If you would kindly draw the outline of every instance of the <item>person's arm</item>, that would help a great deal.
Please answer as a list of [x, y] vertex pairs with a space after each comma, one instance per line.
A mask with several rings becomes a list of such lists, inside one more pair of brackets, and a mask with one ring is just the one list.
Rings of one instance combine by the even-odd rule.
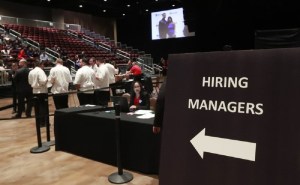
[[165, 95], [165, 90], [166, 80], [165, 80], [160, 89], [159, 92], [156, 103], [155, 112], [155, 116], [153, 126], [153, 132], [154, 134], [158, 134], [160, 132], [162, 125], [164, 117], [164, 113]]
[[80, 71], [79, 69], [76, 73], [75, 78], [73, 83], [76, 89], [79, 90], [80, 88], [80, 82], [81, 84], [80, 80], [81, 82], [81, 76]]
[[53, 84], [55, 80], [55, 74], [53, 69], [54, 69], [53, 67], [50, 71], [48, 78], [48, 82], [51, 84]]
[[150, 108], [150, 98], [148, 93], [144, 92], [142, 96], [141, 97], [142, 102], [137, 106], [137, 109], [142, 110], [149, 110]]
[[38, 75], [39, 80], [38, 78], [38, 83], [41, 85], [45, 85], [47, 82], [47, 77], [44, 71], [39, 71], [39, 77]]

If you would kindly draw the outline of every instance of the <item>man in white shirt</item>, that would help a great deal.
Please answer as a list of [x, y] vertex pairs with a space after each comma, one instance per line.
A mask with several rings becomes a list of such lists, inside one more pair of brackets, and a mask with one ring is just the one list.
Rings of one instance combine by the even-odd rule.
[[81, 67], [76, 73], [74, 82], [72, 83], [75, 85], [76, 89], [84, 92], [78, 92], [78, 94], [77, 94], [80, 104], [81, 105], [90, 104], [94, 104], [93, 97], [94, 92], [92, 91], [94, 88], [95, 76], [95, 72], [89, 66], [89, 64], [88, 59], [84, 58], [82, 60], [81, 58], [79, 63]]
[[93, 57], [92, 56], [89, 60], [89, 65], [95, 72], [96, 73], [98, 67], [96, 63], [96, 59]]
[[47, 77], [44, 71], [43, 72], [44, 65], [42, 61], [36, 61], [35, 64], [35, 68], [29, 72], [28, 79], [29, 84], [31, 85], [33, 92], [33, 96], [38, 98], [38, 104], [35, 106], [39, 106], [39, 111], [36, 116], [38, 117], [39, 123], [41, 126], [45, 126], [49, 122], [48, 109], [48, 90], [46, 85], [47, 81]]
[[63, 60], [60, 58], [58, 58], [55, 63], [56, 63], [56, 66], [51, 69], [48, 78], [48, 82], [49, 86], [52, 86], [51, 91], [53, 94], [53, 98], [56, 109], [67, 108], [68, 108], [68, 94], [66, 94], [69, 90], [69, 83], [73, 82], [72, 81], [72, 78], [70, 72], [70, 71], [67, 67], [63, 66]]
[[95, 104], [98, 105], [107, 106], [110, 99], [109, 82], [109, 73], [107, 68], [103, 61], [97, 58], [99, 65], [96, 72], [96, 81], [95, 86], [97, 90], [95, 90], [94, 97]]
[[108, 71], [109, 80], [109, 84], [111, 84], [115, 83], [115, 76], [116, 72], [115, 68], [111, 63], [107, 62], [105, 62], [105, 66], [107, 67]]

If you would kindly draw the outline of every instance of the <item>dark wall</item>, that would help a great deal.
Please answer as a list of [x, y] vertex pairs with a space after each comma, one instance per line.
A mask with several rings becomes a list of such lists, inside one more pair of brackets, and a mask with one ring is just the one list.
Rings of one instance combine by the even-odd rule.
[[18, 4], [5, 1], [1, 1], [0, 10], [0, 15], [2, 15], [14, 17], [30, 19], [35, 19], [41, 20], [52, 21], [52, 14], [50, 9], [42, 7], [38, 7], [21, 4]]
[[175, 39], [161, 40], [151, 41], [151, 29], [150, 31], [151, 20], [150, 15], [142, 15], [118, 20], [118, 41], [130, 44], [135, 48], [141, 49], [153, 55], [156, 61], [162, 56], [172, 53], [182, 53], [200, 51], [208, 51], [223, 50], [223, 45], [231, 45], [234, 50], [253, 49], [254, 45], [255, 31], [263, 29], [278, 29], [295, 28], [300, 27], [300, 8], [294, 3], [289, 3], [283, 0], [272, 1], [266, 0], [241, 1], [237, 0], [219, 0], [201, 1], [197, 2], [190, 0], [185, 0], [183, 4], [186, 23], [191, 25], [192, 31], [197, 32], [195, 37]]
[[107, 18], [103, 18], [87, 14], [69, 11], [58, 9], [53, 9], [41, 7], [27, 5], [8, 2], [6, 1], [2, 1], [0, 7], [0, 15], [29, 19], [49, 21], [72, 24], [79, 24], [86, 28], [94, 31], [112, 39], [114, 39], [114, 33], [115, 19]]

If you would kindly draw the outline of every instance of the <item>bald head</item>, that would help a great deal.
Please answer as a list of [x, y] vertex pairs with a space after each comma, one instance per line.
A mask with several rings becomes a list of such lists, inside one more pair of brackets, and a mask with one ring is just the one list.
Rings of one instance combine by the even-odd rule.
[[63, 64], [63, 60], [61, 58], [57, 58], [56, 63], [59, 64]]
[[25, 67], [27, 64], [27, 63], [26, 59], [22, 58], [19, 62], [19, 66], [21, 67]]

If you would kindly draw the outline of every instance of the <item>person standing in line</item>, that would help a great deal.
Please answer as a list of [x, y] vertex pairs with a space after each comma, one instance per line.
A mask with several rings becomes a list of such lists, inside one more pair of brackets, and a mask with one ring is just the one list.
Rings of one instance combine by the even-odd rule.
[[77, 90], [82, 91], [77, 93], [80, 105], [93, 104], [94, 104], [93, 100], [94, 96], [94, 91], [93, 91], [95, 84], [95, 74], [94, 70], [89, 67], [89, 63], [88, 59], [84, 58], [81, 58], [79, 62], [80, 66], [81, 66], [76, 73], [74, 82], [73, 83], [75, 86]]
[[[16, 72], [15, 76], [15, 80], [17, 96], [18, 103], [17, 114], [16, 114], [11, 118], [21, 118], [23, 110], [24, 111], [25, 110], [26, 117], [31, 117], [32, 107], [32, 88], [28, 82], [28, 76], [30, 71], [28, 67], [27, 69], [27, 62], [25, 59], [21, 59], [19, 62], [19, 68]], [[25, 98], [27, 102], [26, 105], [26, 111], [25, 108]]]
[[52, 68], [51, 67], [50, 73], [48, 77], [48, 82], [49, 86], [52, 86], [51, 91], [51, 92], [53, 95], [53, 99], [55, 106], [56, 109], [67, 108], [68, 108], [68, 94], [66, 94], [69, 90], [69, 83], [73, 82], [72, 81], [72, 78], [70, 72], [70, 71], [67, 67], [63, 66], [63, 60], [60, 58], [58, 58], [55, 63], [56, 63], [56, 66]]
[[35, 68], [29, 72], [28, 81], [32, 88], [33, 96], [38, 98], [38, 105], [35, 105], [39, 107], [39, 113], [38, 111], [36, 117], [38, 117], [39, 123], [41, 126], [45, 126], [48, 121], [49, 121], [48, 110], [48, 91], [46, 83], [47, 83], [47, 77], [43, 69], [44, 69], [44, 62], [42, 61], [35, 61]]
[[94, 100], [96, 105], [98, 105], [107, 106], [110, 99], [109, 82], [109, 73], [107, 68], [103, 60], [98, 60], [99, 66], [97, 69], [96, 76], [96, 81], [95, 85], [96, 89], [94, 95]]
[[111, 63], [104, 61], [104, 63], [108, 70], [109, 82], [109, 84], [111, 84], [115, 83], [115, 77], [116, 71], [114, 65], [111, 64]]
[[13, 62], [11, 68], [11, 70], [9, 72], [9, 79], [10, 79], [12, 83], [12, 87], [13, 103], [13, 113], [16, 113], [17, 111], [17, 97], [16, 86], [15, 79], [16, 73], [18, 69], [18, 67], [17, 63]]
[[98, 66], [96, 62], [96, 59], [93, 57], [92, 56], [89, 60], [89, 65], [94, 71], [95, 73], [97, 70]]

